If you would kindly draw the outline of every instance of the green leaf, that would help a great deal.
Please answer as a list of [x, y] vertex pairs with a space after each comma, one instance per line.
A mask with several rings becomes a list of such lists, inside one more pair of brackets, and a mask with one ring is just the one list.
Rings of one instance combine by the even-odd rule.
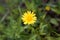
[[30, 39], [28, 40], [36, 40], [37, 35], [32, 35]]
[[40, 35], [45, 35], [47, 31], [47, 24], [44, 25], [42, 22], [40, 25]]
[[31, 10], [35, 10], [36, 9], [36, 5], [35, 5], [33, 0], [32, 0], [31, 4], [29, 1], [25, 1], [25, 2], [27, 9]]
[[46, 40], [56, 40], [56, 39], [50, 36], [45, 37], [48, 39]]
[[50, 18], [50, 22], [55, 25], [58, 26], [58, 21], [56, 19], [52, 18], [51, 20]]
[[57, 12], [55, 13], [60, 15], [60, 9], [52, 8], [51, 7], [52, 11]]

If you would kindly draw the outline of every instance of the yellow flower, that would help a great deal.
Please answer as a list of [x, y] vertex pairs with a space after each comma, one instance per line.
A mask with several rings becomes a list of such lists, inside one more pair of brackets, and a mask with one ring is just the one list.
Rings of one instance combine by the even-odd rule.
[[45, 9], [45, 10], [50, 11], [51, 7], [50, 9], [50, 6], [46, 6]]
[[34, 24], [36, 22], [37, 18], [35, 15], [37, 15], [33, 13], [35, 12], [28, 11], [26, 12], [22, 15], [22, 22], [23, 20], [24, 24], [29, 24], [27, 25], [31, 24]]

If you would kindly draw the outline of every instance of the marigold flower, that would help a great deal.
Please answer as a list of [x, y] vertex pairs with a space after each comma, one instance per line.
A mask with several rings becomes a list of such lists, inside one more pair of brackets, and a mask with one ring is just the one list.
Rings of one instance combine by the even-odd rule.
[[46, 6], [45, 9], [45, 10], [49, 11], [51, 9], [50, 6]]
[[28, 11], [26, 12], [22, 15], [22, 22], [23, 20], [24, 24], [29, 24], [27, 25], [31, 24], [34, 24], [36, 22], [37, 18], [35, 15], [37, 15], [33, 13], [35, 12]]

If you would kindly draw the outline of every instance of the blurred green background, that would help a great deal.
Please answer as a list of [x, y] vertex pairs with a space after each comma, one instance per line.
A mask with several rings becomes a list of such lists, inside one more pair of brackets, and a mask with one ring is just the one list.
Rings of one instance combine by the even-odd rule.
[[[0, 40], [60, 40], [60, 0], [0, 0]], [[21, 19], [22, 14], [27, 11], [35, 11], [37, 18], [37, 22], [33, 25], [24, 25]], [[51, 7], [50, 8], [50, 10], [49, 11], [44, 8], [47, 6]]]

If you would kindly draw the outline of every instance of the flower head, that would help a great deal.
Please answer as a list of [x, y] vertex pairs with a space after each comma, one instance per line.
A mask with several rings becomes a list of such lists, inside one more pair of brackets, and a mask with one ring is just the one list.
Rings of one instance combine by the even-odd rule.
[[25, 24], [34, 24], [36, 22], [37, 18], [35, 15], [37, 15], [33, 13], [35, 12], [28, 11], [26, 12], [22, 15], [22, 20], [24, 23]]
[[50, 6], [46, 6], [45, 9], [45, 10], [50, 11], [51, 7], [50, 9]]

